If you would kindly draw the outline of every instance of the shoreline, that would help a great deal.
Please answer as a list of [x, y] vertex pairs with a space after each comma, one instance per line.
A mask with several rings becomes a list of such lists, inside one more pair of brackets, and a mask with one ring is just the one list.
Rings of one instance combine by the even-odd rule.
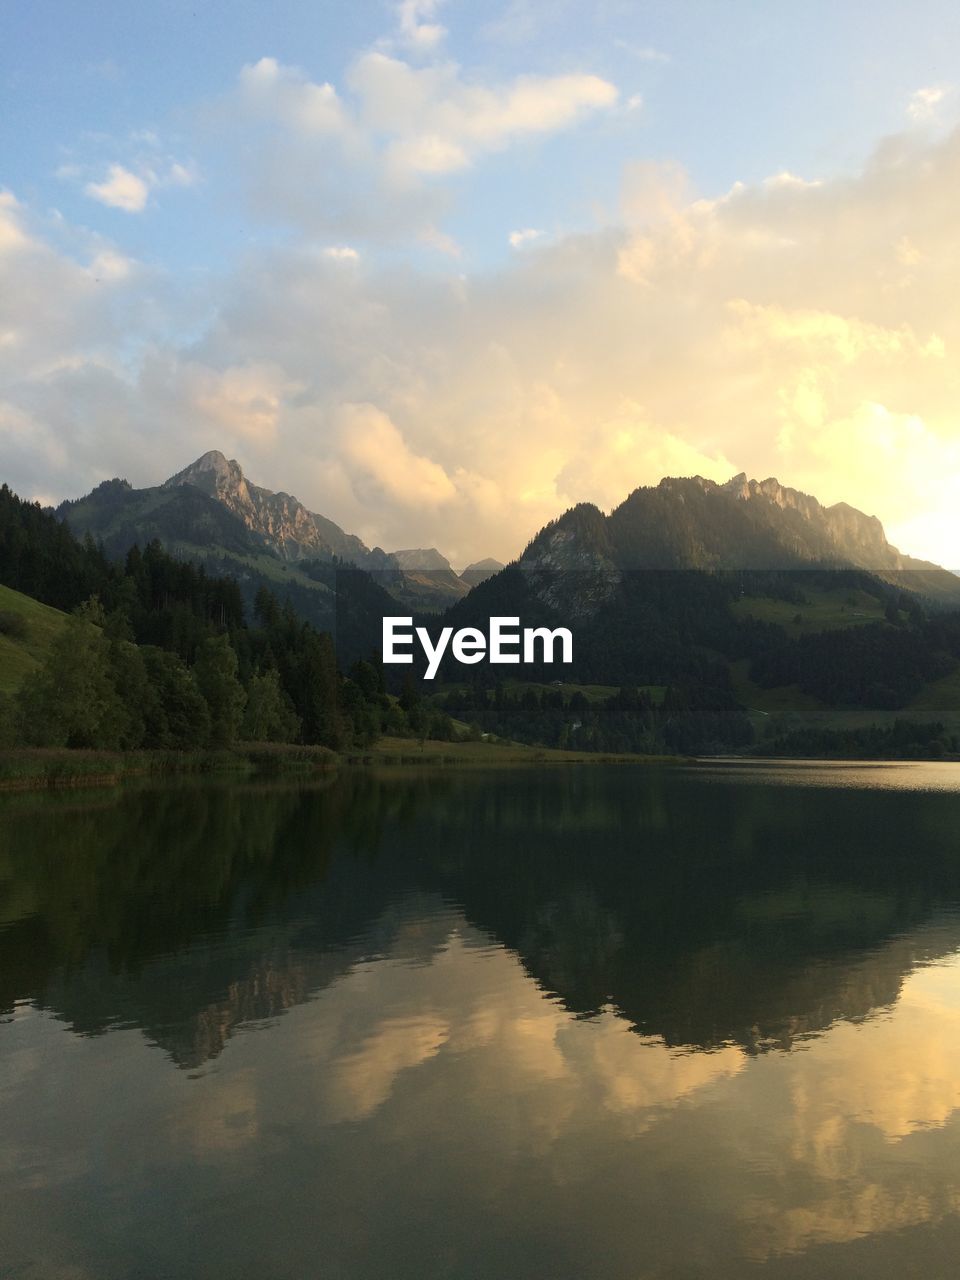
[[447, 768], [491, 769], [577, 765], [698, 765], [806, 762], [825, 764], [843, 762], [865, 764], [918, 763], [958, 763], [957, 756], [939, 757], [769, 756], [731, 755], [698, 757], [579, 751], [536, 747], [521, 743], [425, 740], [384, 738], [370, 747], [337, 752], [324, 747], [287, 744], [243, 744], [218, 750], [186, 751], [110, 751], [62, 748], [15, 748], [0, 750], [0, 795], [17, 792], [119, 786], [127, 781], [196, 776], [235, 776], [239, 778], [328, 775], [343, 768]]
[[36, 790], [116, 786], [130, 780], [207, 775], [263, 776], [327, 774], [340, 768], [420, 766], [486, 768], [580, 764], [655, 764], [687, 762], [684, 757], [567, 751], [510, 743], [466, 742], [384, 738], [369, 748], [336, 752], [324, 747], [281, 744], [243, 744], [219, 750], [186, 751], [142, 750], [128, 752], [62, 748], [13, 748], [0, 750], [0, 794]]

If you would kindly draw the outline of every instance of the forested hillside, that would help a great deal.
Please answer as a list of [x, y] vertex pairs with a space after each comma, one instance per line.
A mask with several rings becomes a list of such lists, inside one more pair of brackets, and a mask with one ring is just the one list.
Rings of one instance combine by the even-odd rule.
[[[48, 637], [40, 666], [25, 670], [2, 699], [0, 731], [7, 743], [76, 747], [189, 749], [229, 745], [237, 740], [302, 742], [340, 749], [373, 741], [384, 729], [396, 734], [445, 731], [446, 721], [437, 715], [429, 726], [409, 699], [405, 707], [386, 696], [379, 665], [357, 660], [347, 675], [338, 670], [332, 637], [313, 628], [264, 587], [258, 592], [252, 619], [247, 620], [239, 584], [173, 558], [155, 542], [131, 550], [122, 562], [112, 562], [90, 538], [78, 541], [63, 522], [0, 487], [0, 584], [69, 615], [54, 636]], [[28, 616], [15, 625], [21, 647], [37, 622]]]

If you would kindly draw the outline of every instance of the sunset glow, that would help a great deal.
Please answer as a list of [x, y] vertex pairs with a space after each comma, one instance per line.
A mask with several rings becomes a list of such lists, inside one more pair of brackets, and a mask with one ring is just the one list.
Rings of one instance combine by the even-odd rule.
[[879, 516], [902, 551], [960, 566], [954, 514], [960, 504], [960, 324], [951, 275], [959, 262], [960, 98], [949, 76], [960, 33], [955, 7], [942, 3], [783, 7], [757, 3], [601, 4], [419, 0], [345, 7], [286, 3], [271, 22], [259, 5], [191, 6], [167, 0], [132, 21], [125, 6], [15, 5], [0, 59], [6, 105], [0, 127], [0, 441], [8, 483], [26, 496], [59, 501], [116, 474], [152, 486], [206, 449], [220, 449], [264, 484], [296, 495], [373, 546], [438, 546], [455, 562], [516, 555], [537, 528], [579, 500], [612, 508], [634, 488], [673, 475], [766, 477]]

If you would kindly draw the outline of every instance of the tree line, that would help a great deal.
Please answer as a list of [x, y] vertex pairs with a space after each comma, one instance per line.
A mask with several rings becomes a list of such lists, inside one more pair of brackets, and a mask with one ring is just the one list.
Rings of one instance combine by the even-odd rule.
[[318, 744], [338, 750], [371, 744], [383, 731], [403, 735], [445, 728], [415, 700], [389, 698], [378, 661], [356, 661], [348, 673], [339, 672], [332, 637], [303, 621], [265, 586], [257, 592], [252, 621], [246, 620], [242, 592], [235, 578], [218, 577], [168, 554], [157, 541], [131, 549], [121, 562], [110, 560], [91, 538], [77, 539], [66, 525], [34, 503], [22, 501], [5, 485], [0, 488], [0, 583], [69, 614], [42, 664], [0, 708], [0, 733], [7, 744], [118, 749], [226, 747], [239, 740]]
[[472, 685], [446, 691], [436, 699], [443, 710], [472, 726], [474, 734], [485, 733], [538, 745], [587, 751], [662, 754], [702, 754], [750, 746], [754, 736], [751, 722], [730, 692], [703, 685], [673, 686], [654, 690], [625, 685], [606, 697], [589, 699], [581, 690], [565, 690], [562, 686], [540, 689], [535, 687], [509, 688], [500, 683], [491, 689], [478, 680]]

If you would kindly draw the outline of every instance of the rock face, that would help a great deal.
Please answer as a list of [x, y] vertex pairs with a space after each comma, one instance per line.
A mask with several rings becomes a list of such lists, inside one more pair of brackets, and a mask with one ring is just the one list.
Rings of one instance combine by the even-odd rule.
[[781, 485], [774, 477], [761, 481], [749, 480], [743, 472], [718, 488], [725, 494], [745, 503], [767, 502], [783, 511], [796, 512], [819, 535], [824, 535], [845, 561], [870, 570], [898, 570], [935, 567], [904, 555], [887, 541], [882, 524], [875, 516], [868, 516], [844, 502], [825, 508], [814, 497]]
[[225, 506], [282, 558], [289, 561], [335, 556], [361, 567], [384, 567], [389, 563], [380, 549], [372, 551], [358, 538], [347, 533], [333, 522], [309, 510], [296, 498], [283, 492], [275, 493], [248, 482], [237, 462], [214, 450], [204, 454], [189, 466], [166, 481], [160, 488], [167, 490], [187, 485], [197, 488]]
[[459, 575], [462, 581], [472, 588], [503, 569], [505, 565], [493, 558], [486, 558], [468, 565]]

